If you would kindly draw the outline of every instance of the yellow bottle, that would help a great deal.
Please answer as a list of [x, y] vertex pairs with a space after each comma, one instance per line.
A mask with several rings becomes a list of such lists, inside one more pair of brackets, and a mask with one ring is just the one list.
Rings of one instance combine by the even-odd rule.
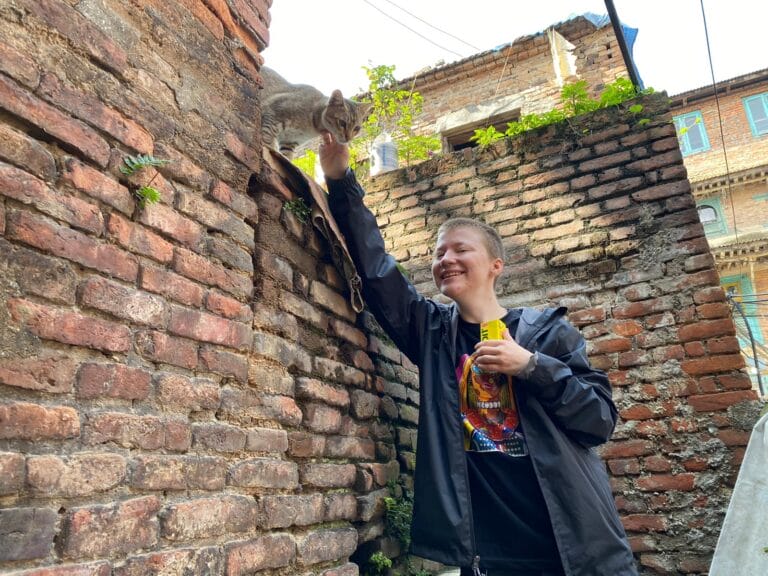
[[506, 328], [506, 326], [502, 320], [498, 319], [487, 322], [480, 323], [480, 337], [481, 341], [490, 340], [499, 340], [503, 339], [503, 333]]

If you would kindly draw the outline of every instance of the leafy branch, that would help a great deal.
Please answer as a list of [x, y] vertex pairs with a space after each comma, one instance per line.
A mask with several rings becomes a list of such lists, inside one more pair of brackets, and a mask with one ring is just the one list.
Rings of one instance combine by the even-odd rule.
[[295, 198], [295, 199], [284, 202], [283, 207], [294, 215], [302, 224], [306, 224], [308, 222], [311, 211], [309, 207], [302, 198]]
[[[151, 155], [140, 155], [136, 156], [128, 156], [123, 159], [123, 164], [119, 169], [121, 173], [127, 176], [132, 176], [141, 170], [151, 167], [159, 167], [169, 163], [171, 160], [161, 159], [157, 158]], [[152, 204], [157, 203], [160, 199], [160, 192], [155, 188], [150, 186], [159, 173], [157, 171], [152, 177], [147, 184], [141, 186], [133, 190], [133, 193], [136, 197], [140, 208], [143, 209], [148, 204]]]

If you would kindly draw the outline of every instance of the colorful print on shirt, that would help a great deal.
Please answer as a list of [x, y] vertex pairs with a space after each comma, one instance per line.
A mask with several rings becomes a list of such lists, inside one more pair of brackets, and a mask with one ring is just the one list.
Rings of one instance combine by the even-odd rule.
[[461, 396], [461, 407], [465, 437], [465, 449], [473, 451], [499, 451], [511, 456], [528, 456], [528, 448], [519, 425], [519, 421], [511, 379], [504, 374], [483, 372], [480, 368], [474, 365], [474, 358], [467, 354], [463, 354], [456, 370]]

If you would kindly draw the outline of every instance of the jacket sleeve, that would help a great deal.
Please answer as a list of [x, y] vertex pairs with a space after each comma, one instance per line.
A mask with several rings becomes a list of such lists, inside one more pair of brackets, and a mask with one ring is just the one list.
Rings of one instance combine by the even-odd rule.
[[344, 178], [340, 180], [327, 179], [329, 194], [329, 207], [347, 243], [348, 248], [362, 281], [363, 295], [367, 304], [379, 323], [395, 344], [411, 361], [418, 365], [421, 354], [422, 335], [426, 332], [428, 322], [439, 322], [439, 312], [435, 303], [419, 294], [398, 268], [395, 259], [386, 252], [384, 243], [374, 215], [363, 203], [364, 191], [357, 181], [352, 171], [348, 170]]
[[597, 446], [609, 440], [616, 424], [618, 414], [612, 399], [611, 387], [606, 374], [602, 371], [591, 367], [586, 352], [586, 343], [578, 330], [561, 317], [553, 327], [538, 352], [538, 364], [525, 382], [525, 389], [531, 395], [535, 396], [553, 421], [571, 438], [586, 447]]

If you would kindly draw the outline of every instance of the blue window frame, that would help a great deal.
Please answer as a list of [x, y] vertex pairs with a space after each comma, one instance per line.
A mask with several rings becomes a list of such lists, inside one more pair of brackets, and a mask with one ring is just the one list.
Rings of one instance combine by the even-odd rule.
[[706, 237], [712, 237], [721, 236], [727, 233], [728, 229], [727, 225], [719, 198], [708, 198], [708, 199], [697, 202], [697, 209], [700, 221], [702, 222]]
[[744, 106], [751, 129], [754, 136], [760, 136], [768, 133], [768, 92], [766, 93], [750, 96], [743, 99]]
[[677, 132], [681, 150], [684, 156], [711, 149], [704, 124], [702, 115], [700, 111], [695, 111], [683, 115], [675, 116], [673, 119]]
[[[754, 295], [754, 290], [750, 278], [745, 274], [721, 277], [721, 285], [726, 292], [734, 296], [734, 298], [741, 306], [743, 312], [753, 336], [758, 343], [763, 344], [764, 340], [759, 324], [757, 316], [758, 312], [757, 305], [753, 303], [755, 299]], [[738, 311], [734, 311], [733, 318], [739, 333], [738, 338], [742, 348], [752, 346], [747, 337], [748, 331], [744, 323], [744, 320]], [[747, 294], [746, 299], [740, 296]]]

